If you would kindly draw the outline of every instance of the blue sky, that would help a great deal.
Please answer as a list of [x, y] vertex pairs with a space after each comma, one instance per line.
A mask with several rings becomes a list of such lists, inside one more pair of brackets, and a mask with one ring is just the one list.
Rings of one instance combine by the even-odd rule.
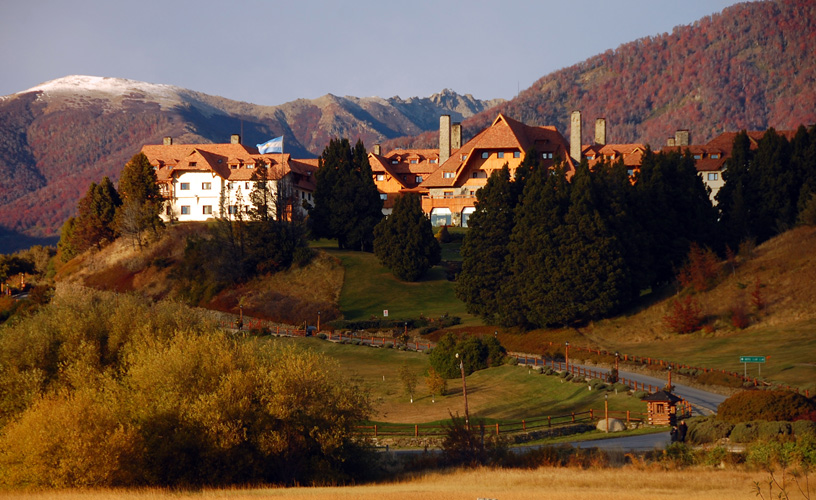
[[237, 0], [233, 1], [143, 0], [136, 2], [109, 0], [0, 0], [0, 96], [21, 91], [43, 82], [73, 74], [116, 77], [177, 86], [256, 104], [274, 105], [300, 98], [312, 99], [328, 93], [342, 96], [425, 97], [447, 88], [482, 99], [513, 97], [540, 77], [637, 38], [661, 34], [738, 3], [732, 0], [665, 0], [471, 1], [422, 0], [397, 1]]

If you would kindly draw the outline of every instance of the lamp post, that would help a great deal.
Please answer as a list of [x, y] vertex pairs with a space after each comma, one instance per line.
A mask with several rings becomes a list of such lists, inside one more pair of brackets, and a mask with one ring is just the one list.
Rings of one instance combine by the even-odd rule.
[[605, 396], [605, 425], [606, 423], [605, 428], [606, 433], [610, 432], [609, 431], [609, 422], [608, 401], [608, 393], [607, 393], [603, 396]]
[[671, 393], [672, 391], [672, 383], [671, 381], [672, 367], [670, 364], [668, 367], [668, 379], [667, 392]]
[[566, 341], [565, 344], [565, 353], [566, 351], [565, 357], [565, 361], [566, 371], [569, 372], [569, 345], [570, 345], [568, 341]]
[[614, 354], [615, 354], [615, 361], [614, 380], [611, 381], [614, 383], [618, 382], [619, 378], [619, 352], [616, 351]]
[[321, 332], [320, 331], [320, 321], [321, 313], [319, 310], [317, 313], [317, 327], [316, 325], [317, 333]]
[[467, 398], [467, 392], [465, 374], [463, 364], [463, 359], [460, 359], [459, 353], [456, 353], [456, 358], [460, 360], [459, 364], [460, 368], [463, 386], [464, 405], [466, 426], [467, 430], [470, 430], [469, 421], [469, 416]]

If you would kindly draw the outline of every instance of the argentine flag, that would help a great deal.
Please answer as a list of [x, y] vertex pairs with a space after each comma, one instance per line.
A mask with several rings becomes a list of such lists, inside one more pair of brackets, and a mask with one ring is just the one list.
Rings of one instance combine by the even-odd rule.
[[256, 145], [258, 149], [260, 154], [275, 153], [283, 153], [283, 136], [279, 136], [270, 140], [265, 143], [259, 144]]

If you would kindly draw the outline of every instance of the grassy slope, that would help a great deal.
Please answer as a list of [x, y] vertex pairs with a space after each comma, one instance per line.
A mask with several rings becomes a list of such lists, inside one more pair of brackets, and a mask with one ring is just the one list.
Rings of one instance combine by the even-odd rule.
[[[425, 385], [423, 376], [429, 366], [427, 355], [389, 349], [337, 344], [316, 339], [292, 339], [286, 340], [323, 353], [337, 360], [343, 370], [356, 376], [369, 388], [376, 407], [375, 420], [399, 423], [413, 423], [434, 422], [449, 418], [449, 412], [463, 414], [464, 404], [460, 379], [448, 380], [448, 394], [433, 401]], [[522, 367], [506, 365], [476, 372], [467, 377], [468, 405], [472, 416], [489, 419], [518, 421], [540, 416], [556, 416], [589, 409], [602, 410], [604, 405], [602, 391], [587, 391], [587, 385], [565, 382], [556, 377], [532, 374]], [[410, 403], [397, 374], [401, 364], [406, 364], [415, 372], [421, 374], [414, 397], [414, 403]], [[629, 396], [610, 394], [610, 410], [641, 412], [645, 410], [645, 404]]]

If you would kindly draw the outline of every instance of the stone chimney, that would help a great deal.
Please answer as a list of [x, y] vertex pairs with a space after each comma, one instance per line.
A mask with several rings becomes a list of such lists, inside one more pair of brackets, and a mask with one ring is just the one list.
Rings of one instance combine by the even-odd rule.
[[581, 142], [582, 131], [581, 112], [576, 110], [572, 112], [571, 117], [570, 144], [570, 156], [577, 165], [581, 160], [581, 151], [582, 147]]
[[379, 156], [381, 155], [381, 145], [379, 144], [374, 144], [373, 149], [373, 154]]
[[173, 144], [173, 140], [171, 136], [167, 136], [163, 138], [163, 145], [168, 146]]
[[439, 148], [440, 164], [442, 164], [449, 159], [451, 152], [451, 119], [450, 115], [442, 115], [440, 118], [439, 143]]
[[675, 146], [689, 146], [690, 142], [690, 134], [689, 130], [685, 130], [681, 129], [676, 131], [675, 136]]
[[675, 146], [675, 138], [673, 137], [669, 137], [667, 140], [666, 146], [673, 147]]
[[461, 148], [462, 131], [461, 123], [453, 123], [451, 129], [451, 150], [457, 150]]
[[597, 118], [595, 124], [595, 144], [600, 145], [606, 145], [606, 123], [605, 118]]
[[241, 144], [241, 136], [238, 134], [232, 134], [231, 137], [231, 144]]

